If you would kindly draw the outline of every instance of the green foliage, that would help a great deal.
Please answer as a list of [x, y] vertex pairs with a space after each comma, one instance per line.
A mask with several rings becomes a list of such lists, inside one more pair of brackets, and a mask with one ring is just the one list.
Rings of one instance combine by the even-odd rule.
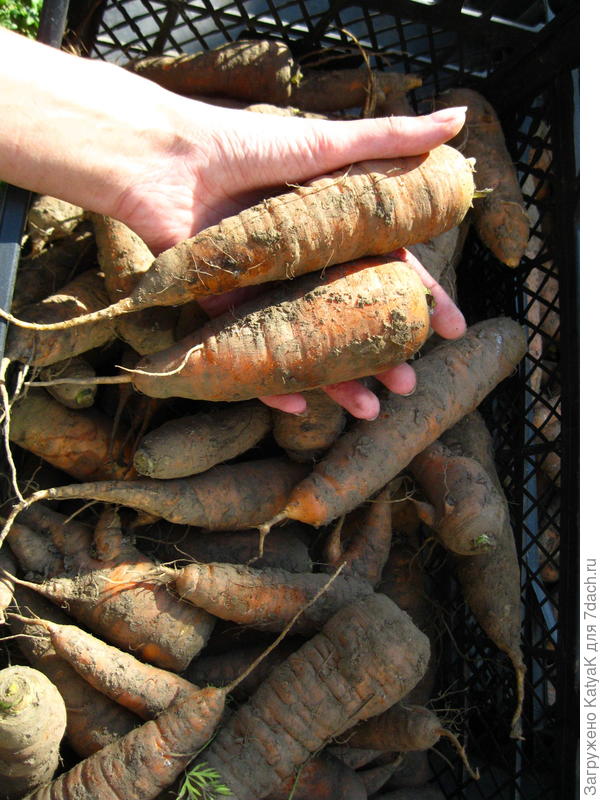
[[35, 38], [38, 28], [41, 9], [43, 4], [43, 0], [0, 0], [0, 26], [19, 32], [31, 38]]
[[221, 783], [221, 776], [217, 771], [209, 767], [205, 762], [201, 762], [185, 774], [183, 781], [178, 794], [176, 800], [215, 800], [220, 797], [231, 796], [232, 793], [228, 787]]

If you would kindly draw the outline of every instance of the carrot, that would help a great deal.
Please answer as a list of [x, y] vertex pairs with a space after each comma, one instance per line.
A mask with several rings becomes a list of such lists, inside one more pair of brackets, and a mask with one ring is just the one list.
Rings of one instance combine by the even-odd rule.
[[158, 551], [160, 559], [181, 566], [190, 561], [209, 563], [217, 562], [235, 564], [244, 564], [252, 561], [253, 568], [280, 568], [290, 572], [306, 573], [312, 571], [313, 564], [309, 554], [307, 544], [293, 532], [293, 526], [287, 526], [273, 530], [265, 540], [262, 556], [257, 558], [261, 542], [259, 532], [255, 529], [243, 531], [223, 531], [211, 533], [197, 529], [170, 526], [166, 531], [164, 525], [157, 524], [145, 534], [159, 539]]
[[[71, 519], [47, 506], [40, 503], [30, 506], [19, 515], [18, 521], [37, 533], [38, 537], [45, 536], [47, 540], [51, 540], [52, 545], [60, 554], [64, 555], [68, 563], [83, 567], [87, 566], [92, 544], [92, 529], [86, 524], [81, 522], [79, 518]], [[41, 572], [32, 566], [25, 567], [25, 569]], [[10, 541], [11, 531], [6, 539]]]
[[481, 240], [501, 262], [511, 267], [518, 266], [525, 252], [529, 238], [529, 219], [525, 210], [523, 198], [516, 170], [506, 147], [504, 136], [499, 120], [491, 104], [480, 94], [474, 90], [462, 88], [449, 90], [436, 97], [436, 107], [467, 106], [466, 122], [462, 131], [452, 143], [468, 156], [477, 159], [476, 183], [479, 189], [489, 188], [493, 190], [489, 195], [476, 199], [473, 205], [473, 224]]
[[414, 623], [428, 638], [430, 642], [431, 657], [426, 671], [422, 678], [404, 699], [407, 702], [422, 705], [429, 701], [436, 677], [436, 668], [437, 616], [435, 606], [431, 596], [431, 582], [426, 572], [417, 546], [406, 537], [402, 537], [393, 544], [377, 590], [386, 595], [408, 614]]
[[[100, 319], [109, 320], [118, 315], [157, 305], [181, 305], [195, 298], [222, 293], [238, 287], [288, 278], [369, 255], [385, 254], [395, 249], [429, 239], [459, 224], [469, 209], [475, 191], [471, 163], [453, 148], [443, 145], [423, 157], [362, 162], [310, 182], [290, 192], [271, 198], [213, 226], [163, 252], [144, 275], [129, 297], [102, 311], [62, 323], [58, 327], [70, 327]], [[0, 315], [17, 325], [24, 323], [3, 311]], [[33, 324], [34, 331], [48, 329]]]
[[428, 499], [430, 503], [417, 502], [423, 520], [431, 527], [445, 548], [461, 555], [474, 555], [495, 547], [498, 526], [502, 527], [505, 500], [479, 462], [473, 459], [457, 455], [444, 446], [443, 438], [430, 445], [413, 459], [408, 468]]
[[345, 733], [345, 737], [351, 746], [384, 751], [398, 751], [427, 750], [435, 746], [442, 737], [447, 737], [457, 749], [471, 777], [477, 780], [479, 776], [468, 764], [465, 753], [454, 734], [444, 728], [442, 723], [434, 712], [422, 706], [408, 705], [400, 701], [378, 716], [370, 718]]
[[[229, 564], [200, 564], [194, 563], [177, 570], [164, 569], [165, 576], [170, 578], [174, 589], [184, 600], [218, 617], [261, 630], [279, 632], [307, 599], [328, 582], [329, 575], [314, 573], [290, 573], [281, 569], [255, 569], [249, 566]], [[372, 589], [367, 582], [354, 576], [342, 574], [328, 592], [304, 613], [294, 632], [301, 633], [311, 633], [318, 629], [337, 611], [352, 600], [372, 594]], [[231, 592], [230, 586], [235, 586], [235, 591]]]
[[245, 107], [247, 111], [277, 116], [309, 118], [314, 119], [331, 119], [327, 115], [303, 111], [293, 106], [279, 106], [266, 103], [256, 103]]
[[422, 85], [422, 78], [413, 74], [404, 74], [390, 71], [386, 72], [375, 70], [367, 71], [364, 67], [355, 69], [329, 70], [307, 70], [300, 81], [293, 89], [290, 101], [291, 105], [303, 110], [317, 112], [336, 111], [365, 105], [370, 78], [374, 84], [375, 102], [380, 105], [392, 94], [405, 93]]
[[377, 373], [411, 357], [420, 349], [429, 332], [429, 310], [426, 291], [417, 273], [407, 263], [389, 258], [377, 257], [329, 268], [323, 276], [314, 274], [284, 284], [264, 296], [244, 304], [231, 313], [216, 318], [172, 348], [142, 360], [131, 374], [134, 387], [148, 396], [232, 401], [303, 390]]
[[21, 618], [21, 622], [36, 625], [45, 630], [55, 652], [69, 664], [92, 687], [144, 719], [152, 719], [176, 701], [197, 691], [198, 687], [184, 678], [167, 670], [140, 661], [134, 656], [106, 643], [94, 636], [73, 625], [61, 625], [48, 620]]
[[[133, 730], [117, 742], [107, 746], [29, 797], [28, 800], [74, 800], [81, 797], [82, 789], [95, 800], [151, 800], [168, 788], [197, 752], [203, 749], [210, 739], [223, 714], [227, 695], [247, 675], [243, 674], [224, 688], [207, 687], [181, 699], [152, 720]], [[287, 634], [285, 629], [260, 658], [268, 654]], [[290, 627], [296, 621], [295, 617], [290, 623]], [[247, 669], [252, 670], [256, 662]], [[325, 591], [330, 584], [320, 590]], [[320, 593], [311, 602], [320, 597]]]
[[[139, 724], [139, 718], [94, 689], [69, 666], [56, 652], [46, 637], [39, 636], [39, 626], [23, 623], [13, 614], [9, 618], [11, 634], [18, 635], [16, 642], [28, 662], [47, 676], [57, 688], [63, 698], [67, 711], [66, 736], [70, 745], [79, 756], [85, 757], [119, 739]], [[18, 585], [15, 588], [15, 607], [22, 613], [33, 614], [42, 619], [67, 624], [70, 620], [60, 610], [34, 592]]]
[[219, 465], [202, 474], [182, 479], [162, 480], [102, 481], [69, 485], [37, 492], [31, 495], [24, 505], [15, 506], [15, 513], [40, 500], [78, 498], [92, 499], [128, 506], [163, 518], [177, 524], [193, 525], [212, 530], [242, 530], [260, 524], [261, 516], [266, 513], [275, 513], [282, 508], [293, 486], [308, 471], [305, 466], [278, 457], [228, 465]]
[[16, 564], [10, 551], [5, 546], [0, 552], [0, 625], [6, 621], [5, 612], [12, 602], [13, 599], [14, 585], [10, 578], [4, 576], [5, 572], [12, 574], [16, 573]]
[[299, 80], [299, 71], [287, 46], [282, 42], [268, 40], [242, 41], [229, 42], [212, 50], [189, 55], [152, 57], [130, 62], [126, 65], [128, 69], [159, 84], [168, 90], [184, 94], [212, 94], [250, 101], [257, 100], [272, 102], [276, 104], [284, 103], [289, 99], [293, 84]]
[[290, 459], [302, 462], [314, 461], [322, 455], [341, 433], [346, 421], [346, 415], [343, 409], [321, 390], [314, 390], [303, 393], [307, 403], [306, 411], [299, 416], [275, 410], [272, 411], [273, 427], [273, 436], [278, 445], [285, 450]]
[[341, 608], [315, 636], [273, 670], [252, 698], [226, 721], [200, 758], [217, 771], [238, 800], [256, 800], [266, 796], [289, 778], [330, 739], [360, 721], [381, 712], [400, 699], [420, 679], [430, 653], [427, 640], [411, 623], [408, 616], [383, 595], [372, 594]]
[[368, 797], [373, 796], [386, 784], [402, 762], [405, 754], [390, 753], [392, 754], [380, 756], [376, 764], [357, 772], [357, 776], [365, 788]]
[[551, 445], [546, 452], [540, 454], [538, 461], [539, 468], [545, 473], [555, 486], [560, 487], [561, 483], [561, 459], [559, 447], [561, 431], [561, 404], [559, 395], [549, 398], [540, 398], [536, 403], [533, 410], [533, 423], [538, 435], [538, 441], [546, 445]]
[[112, 440], [112, 421], [96, 409], [71, 410], [53, 399], [45, 390], [32, 388], [15, 402], [11, 409], [9, 437], [12, 442], [39, 456], [78, 480], [97, 480], [112, 478], [125, 478], [132, 474], [130, 449], [126, 448], [119, 462], [114, 457], [125, 434], [124, 429], [118, 432], [116, 438]]
[[292, 798], [296, 800], [338, 800], [342, 798], [346, 800], [367, 800], [367, 793], [363, 784], [357, 774], [342, 762], [326, 752], [310, 758], [308, 762], [300, 766], [295, 774], [290, 777], [266, 797], [266, 800], [288, 800]]
[[286, 507], [276, 519], [293, 518], [315, 526], [323, 525], [356, 507], [398, 474], [412, 459], [444, 431], [477, 406], [496, 385], [513, 371], [526, 350], [525, 336], [519, 324], [507, 318], [495, 318], [472, 326], [461, 340], [443, 343], [413, 365], [417, 376], [417, 389], [411, 397], [399, 397], [391, 393], [383, 393], [380, 416], [374, 421], [360, 421], [340, 437], [307, 478], [295, 487]]
[[[103, 346], [115, 338], [114, 325], [110, 320], [100, 320], [78, 331], [64, 329], [55, 331], [53, 335], [40, 335], [33, 330], [16, 327], [8, 329], [5, 357], [13, 361], [17, 361], [36, 366], [46, 366], [86, 352], [93, 348]], [[102, 309], [107, 305], [109, 299], [97, 270], [89, 269], [77, 276], [59, 291], [39, 302], [20, 311], [24, 319], [39, 323], [50, 324], [72, 319], [84, 314]]]
[[134, 465], [138, 474], [161, 479], [178, 478], [203, 472], [215, 465], [230, 460], [254, 447], [266, 436], [271, 426], [270, 411], [261, 403], [252, 402], [221, 407], [168, 421], [144, 436], [135, 452]]
[[[82, 531], [77, 524], [65, 522], [65, 541], [69, 541], [71, 530], [75, 530], [75, 544], [71, 547], [68, 563], [69, 571], [42, 584], [24, 584], [58, 604], [69, 603], [69, 613], [89, 628], [114, 644], [138, 652], [142, 658], [165, 668], [179, 671], [185, 668], [192, 658], [202, 649], [213, 628], [214, 618], [199, 609], [181, 603], [163, 587], [150, 579], [156, 568], [155, 564], [131, 545], [122, 548], [121, 552], [111, 561], [102, 561], [91, 557], [81, 545], [87, 538], [87, 531]], [[49, 528], [60, 525], [61, 515], [55, 515], [48, 521]]]
[[64, 702], [58, 691], [43, 673], [26, 666], [11, 666], [0, 671], [0, 779], [2, 783], [2, 796], [8, 800], [17, 799], [51, 779], [59, 764], [59, 748], [66, 726], [66, 711]]
[[386, 487], [369, 505], [354, 512], [345, 522], [343, 517], [332, 531], [325, 545], [325, 558], [329, 570], [337, 568], [342, 562], [346, 562], [346, 572], [363, 579], [375, 587], [379, 584], [384, 566], [389, 556], [392, 536], [390, 490]]
[[48, 195], [41, 195], [36, 198], [30, 207], [27, 218], [27, 233], [34, 254], [41, 252], [48, 242], [68, 237], [82, 220], [83, 209], [65, 201]]
[[[521, 650], [520, 573], [514, 535], [510, 523], [508, 503], [504, 500], [503, 525], [498, 530], [495, 549], [487, 553], [470, 557], [458, 556], [453, 558], [454, 569], [467, 604], [484, 631], [497, 647], [509, 657], [516, 674], [516, 704], [511, 723], [511, 737], [520, 738], [521, 715], [523, 702], [525, 667]], [[502, 495], [503, 490], [494, 465], [492, 439], [481, 416], [477, 413], [468, 415], [445, 436], [445, 443], [457, 452], [477, 459], [491, 477]]]
[[[103, 271], [104, 281], [110, 302], [116, 302], [129, 294], [140, 278], [153, 262], [154, 256], [142, 239], [122, 223], [104, 215], [92, 214], [91, 219], [93, 224], [98, 252], [98, 262]], [[152, 310], [147, 309], [116, 321], [115, 328], [117, 335], [141, 355], [159, 351], [174, 344], [177, 316], [174, 309], [163, 308]]]
[[[209, 655], [200, 654], [190, 664], [183, 674], [183, 677], [200, 687], [205, 686], [223, 686], [229, 684], [242, 673], [260, 654], [265, 649], [263, 644], [251, 644], [231, 649], [226, 652]], [[232, 692], [233, 697], [238, 701], [245, 700], [255, 692], [274, 668], [281, 663], [304, 643], [304, 639], [293, 638], [282, 641]]]
[[93, 266], [90, 262], [94, 254], [94, 239], [90, 224], [84, 221], [70, 237], [51, 244], [36, 256], [23, 254], [19, 262], [19, 267], [16, 276], [11, 308], [13, 313], [19, 312], [25, 307], [38, 302], [55, 293], [63, 286], [69, 282], [80, 269]]
[[[22, 570], [26, 572], [34, 572], [45, 578], [57, 575], [64, 570], [64, 564], [62, 556], [45, 535], [18, 522], [13, 525], [7, 536], [6, 541]], [[11, 573], [16, 574], [16, 569], [4, 566]], [[0, 556], [5, 554], [6, 547], [0, 551]]]
[[83, 382], [79, 384], [73, 383], [52, 385], [48, 387], [48, 393], [56, 400], [68, 408], [75, 409], [87, 408], [92, 406], [95, 400], [97, 389], [90, 380], [96, 373], [88, 361], [81, 357], [77, 356], [44, 368], [39, 373], [40, 380], [52, 383], [56, 378], [67, 378], [71, 379], [82, 378]]

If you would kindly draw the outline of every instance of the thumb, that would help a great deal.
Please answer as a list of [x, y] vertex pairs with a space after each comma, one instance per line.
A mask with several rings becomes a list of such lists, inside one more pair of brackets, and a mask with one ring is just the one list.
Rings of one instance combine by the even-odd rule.
[[233, 111], [232, 114], [243, 114], [244, 156], [238, 175], [238, 190], [241, 176], [247, 190], [289, 182], [305, 181], [358, 161], [421, 155], [455, 137], [464, 125], [466, 108], [460, 107], [440, 110], [428, 115], [417, 117], [403, 117], [395, 116], [348, 121], [271, 117], [266, 125], [265, 117], [242, 111]]

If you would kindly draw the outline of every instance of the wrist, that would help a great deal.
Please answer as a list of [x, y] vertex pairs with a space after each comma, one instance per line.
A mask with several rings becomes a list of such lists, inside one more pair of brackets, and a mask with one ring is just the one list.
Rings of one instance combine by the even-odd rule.
[[0, 117], [0, 178], [36, 192], [50, 194], [99, 213], [114, 215], [127, 188], [146, 177], [152, 164], [173, 150], [176, 139], [175, 130], [178, 98], [160, 87], [121, 68], [101, 61], [78, 58], [0, 29], [0, 50], [5, 51], [0, 63], [0, 81], [3, 86], [3, 113]]

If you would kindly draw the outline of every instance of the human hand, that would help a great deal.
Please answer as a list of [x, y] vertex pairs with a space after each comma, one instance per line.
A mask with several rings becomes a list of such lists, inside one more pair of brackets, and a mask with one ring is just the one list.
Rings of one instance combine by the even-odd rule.
[[[445, 109], [424, 117], [397, 117], [344, 121], [273, 117], [210, 105], [173, 94], [147, 80], [108, 63], [91, 59], [81, 59], [0, 28], [0, 48], [6, 57], [0, 60], [0, 80], [6, 113], [0, 114], [0, 177], [32, 191], [51, 195], [123, 222], [142, 237], [156, 254], [262, 198], [270, 190], [306, 181], [358, 161], [421, 155], [454, 137], [464, 124], [465, 109]], [[407, 256], [435, 297], [432, 328], [445, 338], [460, 337], [465, 327], [462, 315], [419, 265]], [[358, 381], [330, 386], [324, 389], [354, 416], [369, 419], [378, 415], [378, 398]], [[405, 363], [376, 376], [394, 392], [411, 393], [416, 376]], [[301, 395], [287, 395], [262, 399], [288, 412], [301, 412], [305, 404]], [[205, 307], [213, 312], [218, 303], [231, 303], [231, 297], [207, 299]]]
[[[217, 108], [200, 102], [204, 112], [197, 122], [211, 129], [205, 139], [209, 144], [201, 147], [202, 158], [194, 148], [168, 164], [162, 175], [153, 175], [153, 188], [147, 182], [132, 188], [123, 199], [119, 216], [158, 252], [259, 200], [270, 187], [304, 181], [357, 160], [404, 155], [416, 155], [439, 144], [460, 127], [464, 114], [459, 108], [447, 117], [392, 118], [346, 122], [327, 122], [294, 118], [266, 118], [248, 112]], [[432, 329], [444, 338], [458, 338], [466, 328], [463, 316], [445, 292], [409, 251], [401, 250], [395, 254], [417, 270], [424, 284], [432, 293], [434, 304], [431, 320]], [[374, 419], [379, 411], [378, 397], [358, 380], [321, 387], [324, 391], [357, 418]], [[400, 394], [412, 394], [416, 384], [415, 372], [409, 364], [400, 364], [375, 376], [387, 389]], [[212, 317], [248, 298], [248, 289], [205, 299], [201, 304]], [[301, 393], [260, 398], [269, 406], [292, 413], [302, 413], [307, 405]], [[186, 113], [197, 114], [197, 101], [185, 101]], [[218, 158], [211, 151], [217, 147]]]

